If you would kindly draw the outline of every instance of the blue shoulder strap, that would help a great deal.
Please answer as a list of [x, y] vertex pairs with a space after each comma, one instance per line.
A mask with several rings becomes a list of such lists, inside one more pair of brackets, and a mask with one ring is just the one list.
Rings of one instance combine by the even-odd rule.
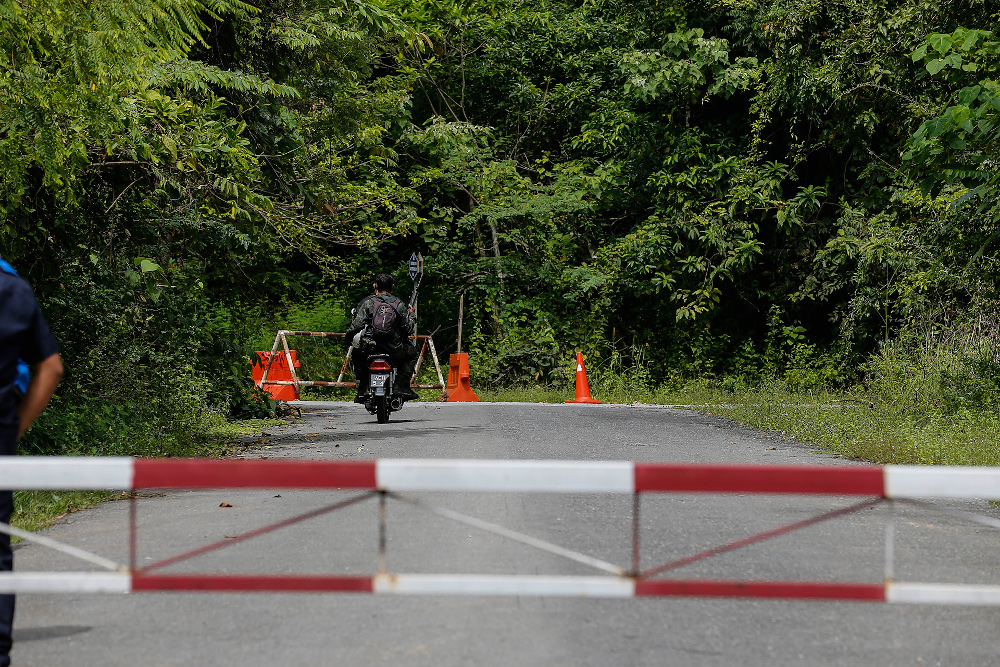
[[[26, 393], [28, 385], [30, 381], [30, 370], [28, 364], [21, 359], [18, 359], [17, 368], [17, 377], [14, 384], [20, 390], [22, 394]], [[7, 261], [0, 257], [0, 271], [16, 276], [18, 276], [17, 272]]]

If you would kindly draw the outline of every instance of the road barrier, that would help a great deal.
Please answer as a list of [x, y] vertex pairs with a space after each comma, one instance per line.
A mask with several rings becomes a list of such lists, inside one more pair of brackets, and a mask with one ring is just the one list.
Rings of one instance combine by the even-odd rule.
[[[884, 582], [709, 580], [658, 579], [662, 573], [889, 501], [922, 502], [931, 498], [1000, 498], [1000, 468], [907, 466], [767, 466], [538, 460], [418, 460], [396, 459], [356, 461], [193, 460], [78, 457], [6, 457], [0, 464], [0, 489], [155, 489], [280, 488], [356, 490], [360, 493], [327, 506], [140, 567], [136, 566], [136, 500], [130, 500], [130, 561], [127, 566], [0, 523], [0, 530], [52, 547], [112, 571], [108, 572], [0, 572], [0, 592], [257, 591], [313, 592], [330, 591], [387, 594], [447, 594], [614, 597], [687, 596], [849, 600], [906, 603], [1000, 605], [1000, 586], [893, 582], [894, 519], [887, 521]], [[859, 502], [651, 568], [640, 568], [639, 512], [641, 495], [650, 493], [742, 493], [864, 496]], [[379, 499], [379, 565], [377, 574], [360, 576], [225, 574], [165, 574], [157, 572], [170, 565], [370, 499]], [[400, 494], [421, 491], [633, 494], [632, 564], [627, 568]], [[386, 572], [386, 499], [399, 500], [487, 532], [499, 535], [601, 570], [606, 576], [391, 574]], [[998, 529], [1000, 520], [944, 508], [935, 509]]]
[[450, 355], [448, 381], [442, 399], [448, 402], [480, 402], [478, 396], [471, 387], [471, 378], [468, 353], [459, 353]]
[[[271, 352], [258, 352], [266, 362], [259, 376], [255, 373], [254, 383], [266, 390], [270, 387], [293, 387], [294, 396], [298, 397], [303, 386], [343, 388], [355, 388], [357, 383], [344, 381], [354, 349], [353, 345], [348, 347], [342, 367], [336, 380], [328, 381], [301, 380], [296, 370], [301, 365], [295, 358], [287, 340], [287, 336], [306, 336], [316, 338], [345, 338], [345, 333], [330, 332], [278, 330]], [[423, 388], [446, 389], [433, 339], [430, 335], [415, 335], [409, 337], [420, 349], [411, 382], [411, 388]], [[433, 361], [438, 379], [438, 384], [414, 384], [428, 350]], [[279, 369], [282, 379], [270, 379], [275, 360], [285, 360]], [[274, 398], [284, 400], [285, 393], [279, 396], [272, 392]]]

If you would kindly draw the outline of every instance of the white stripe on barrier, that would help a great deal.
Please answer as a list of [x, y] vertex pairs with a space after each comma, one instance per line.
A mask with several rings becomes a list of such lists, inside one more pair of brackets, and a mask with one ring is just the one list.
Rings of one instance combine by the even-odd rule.
[[889, 583], [886, 589], [886, 601], [890, 603], [974, 605], [985, 606], [1000, 606], [1000, 586], [947, 584], [919, 583]]
[[127, 457], [10, 456], [0, 458], [0, 489], [61, 490], [79, 490], [132, 489], [134, 476], [134, 459]]
[[634, 463], [625, 461], [488, 460], [442, 460], [385, 459], [377, 461], [376, 480], [378, 489], [394, 491], [486, 491], [531, 492], [630, 493], [634, 492]]
[[633, 597], [635, 592], [634, 580], [615, 577], [512, 575], [442, 575], [412, 574], [392, 575], [380, 574], [373, 578], [373, 592], [377, 594], [401, 594], [543, 596], [620, 598]]
[[131, 589], [131, 575], [124, 573], [100, 572], [0, 572], [0, 593], [10, 594], [35, 593], [128, 593]]
[[909, 466], [889, 465], [884, 467], [885, 495], [890, 498], [975, 498], [1000, 499], [1000, 468], [990, 468], [955, 466]]

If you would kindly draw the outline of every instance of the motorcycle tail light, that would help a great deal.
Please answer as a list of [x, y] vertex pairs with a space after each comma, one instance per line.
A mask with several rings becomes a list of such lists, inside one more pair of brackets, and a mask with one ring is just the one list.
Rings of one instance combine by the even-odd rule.
[[378, 371], [387, 371], [391, 370], [391, 366], [386, 361], [382, 360], [376, 360], [369, 365], [369, 370]]

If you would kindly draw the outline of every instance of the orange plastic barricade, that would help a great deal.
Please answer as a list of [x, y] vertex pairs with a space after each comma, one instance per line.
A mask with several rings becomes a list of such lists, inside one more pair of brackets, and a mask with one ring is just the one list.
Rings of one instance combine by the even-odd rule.
[[447, 397], [446, 402], [479, 402], [479, 398], [471, 388], [468, 356], [467, 352], [450, 355], [449, 375], [445, 393]]
[[[268, 380], [281, 381], [293, 381], [292, 373], [289, 367], [283, 350], [274, 354], [274, 358], [268, 376]], [[268, 383], [261, 388], [275, 400], [299, 400], [299, 393], [294, 385], [280, 385]], [[252, 369], [254, 383], [259, 386], [269, 359], [273, 352], [269, 351], [257, 351], [256, 353], [260, 358], [259, 363], [253, 364]], [[299, 368], [302, 364], [297, 359], [296, 350], [289, 350], [295, 368]]]

